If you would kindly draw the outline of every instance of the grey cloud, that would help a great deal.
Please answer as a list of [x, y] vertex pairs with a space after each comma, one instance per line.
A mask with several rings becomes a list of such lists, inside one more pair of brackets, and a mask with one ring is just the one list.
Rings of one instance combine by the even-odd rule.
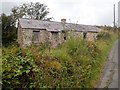
[[2, 5], [2, 11], [0, 12], [7, 14], [8, 16], [11, 12], [11, 9], [15, 6], [21, 5], [23, 2], [3, 2], [1, 3]]

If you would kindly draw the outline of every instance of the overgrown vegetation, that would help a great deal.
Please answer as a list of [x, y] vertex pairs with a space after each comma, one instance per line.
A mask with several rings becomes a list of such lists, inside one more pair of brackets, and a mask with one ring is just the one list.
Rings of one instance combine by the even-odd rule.
[[[87, 88], [92, 88], [96, 86], [99, 80], [101, 75], [102, 69], [107, 59], [107, 57], [114, 41], [117, 39], [117, 34], [111, 31], [107, 31], [105, 36], [100, 34], [99, 35], [99, 40], [98, 40], [94, 42], [90, 41], [82, 40], [79, 38], [75, 38], [73, 37], [58, 48], [52, 49], [49, 47], [44, 47], [44, 45], [40, 46], [32, 46], [25, 48], [27, 49], [22, 49], [16, 45], [10, 46], [6, 48], [4, 46], [2, 52], [3, 53], [2, 62], [2, 70], [3, 88], [37, 88]], [[106, 37], [108, 36], [109, 34], [111, 38]]]

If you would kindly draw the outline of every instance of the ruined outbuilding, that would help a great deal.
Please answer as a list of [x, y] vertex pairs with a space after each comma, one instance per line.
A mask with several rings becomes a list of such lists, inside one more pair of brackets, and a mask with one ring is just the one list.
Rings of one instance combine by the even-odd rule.
[[64, 42], [68, 39], [69, 36], [67, 36], [66, 32], [72, 31], [74, 36], [80, 37], [82, 38], [86, 38], [88, 40], [95, 40], [96, 38], [97, 33], [101, 31], [101, 29], [100, 29], [95, 26], [90, 25], [86, 25], [70, 23], [66, 23], [66, 19], [61, 19], [61, 22], [49, 21], [36, 20], [28, 19], [21, 19], [23, 18], [19, 19], [18, 28], [18, 43], [23, 47], [31, 45], [32, 43], [36, 44], [47, 43], [51, 44], [54, 48], [55, 47], [60, 44]]

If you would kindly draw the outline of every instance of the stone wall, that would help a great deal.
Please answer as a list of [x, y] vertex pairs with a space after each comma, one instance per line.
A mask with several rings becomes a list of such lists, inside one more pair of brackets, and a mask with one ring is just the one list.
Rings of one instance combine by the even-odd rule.
[[[39, 33], [39, 43], [37, 44], [45, 43], [49, 43], [52, 47], [56, 47], [61, 44], [63, 43], [68, 39], [69, 39], [70, 36], [69, 36], [71, 32], [73, 36], [74, 35], [76, 38], [78, 37], [83, 39], [83, 32], [76, 32], [78, 31], [73, 32], [69, 31], [66, 33], [61, 31], [57, 32], [53, 32], [44, 30], [40, 30], [39, 28], [39, 30], [33, 29], [21, 29], [19, 26], [18, 31], [18, 44], [19, 42], [20, 46], [25, 47], [31, 45], [33, 42], [33, 31], [38, 31]], [[91, 39], [92, 41], [96, 39], [96, 37], [97, 33], [89, 32], [87, 32], [86, 37], [86, 39], [90, 41]]]
[[45, 30], [38, 30], [40, 31], [39, 34], [39, 43], [47, 43], [49, 39], [48, 35], [49, 37], [49, 35], [47, 31]]
[[22, 32], [22, 30], [20, 26], [18, 26], [17, 38], [19, 38], [17, 40], [19, 44], [19, 45], [23, 45], [23, 40], [22, 35], [23, 37]]
[[89, 32], [87, 32], [86, 38], [88, 41], [92, 41], [96, 40], [97, 33]]
[[49, 35], [50, 39], [49, 37], [50, 41], [49, 39], [51, 45], [53, 46], [51, 47], [56, 47], [62, 42], [61, 39], [61, 32], [50, 32], [50, 37]]
[[[69, 39], [71, 37], [68, 35], [72, 35], [76, 38], [79, 38], [84, 39], [84, 32], [77, 32], [79, 31], [71, 32], [69, 30], [67, 38]], [[92, 41], [96, 40], [97, 33], [95, 32], [86, 32], [86, 38], [85, 39], [89, 40], [87, 41]]]
[[[49, 41], [52, 47], [56, 47], [61, 44], [63, 43], [68, 39], [68, 35], [67, 37], [68, 34], [64, 35], [66, 34], [61, 31], [57, 32], [49, 32], [48, 38], [49, 36]], [[65, 39], [66, 36], [66, 40]]]
[[23, 42], [23, 47], [31, 45], [32, 43], [33, 30], [29, 29], [24, 29], [22, 30]]
[[76, 32], [78, 31], [74, 32], [74, 36], [77, 38], [83, 38], [83, 32]]
[[43, 30], [29, 29], [24, 29], [18, 28], [18, 44], [19, 42], [20, 46], [25, 47], [31, 45], [33, 42], [34, 44], [33, 39], [33, 31], [39, 31], [39, 36], [38, 39], [39, 37], [39, 42], [37, 44], [45, 43], [49, 42], [49, 32], [45, 31], [47, 30]]

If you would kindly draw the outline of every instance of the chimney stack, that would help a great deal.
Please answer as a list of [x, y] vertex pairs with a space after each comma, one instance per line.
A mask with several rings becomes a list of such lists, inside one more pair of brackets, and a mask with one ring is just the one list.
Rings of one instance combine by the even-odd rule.
[[66, 23], [66, 19], [61, 19], [61, 21], [64, 25]]

